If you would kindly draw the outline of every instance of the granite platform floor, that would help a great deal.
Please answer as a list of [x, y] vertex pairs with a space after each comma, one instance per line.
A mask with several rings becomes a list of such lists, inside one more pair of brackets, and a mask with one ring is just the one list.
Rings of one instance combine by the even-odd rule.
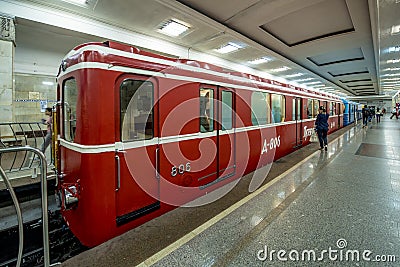
[[342, 129], [329, 136], [330, 141], [327, 152], [317, 150], [318, 144], [312, 144], [275, 162], [264, 184], [252, 194], [247, 193], [253, 174], [244, 177], [239, 185], [223, 198], [209, 205], [195, 208], [179, 208], [64, 262], [62, 266], [328, 266], [400, 266], [400, 121], [383, 117], [380, 124], [372, 123], [365, 129], [360, 124]]

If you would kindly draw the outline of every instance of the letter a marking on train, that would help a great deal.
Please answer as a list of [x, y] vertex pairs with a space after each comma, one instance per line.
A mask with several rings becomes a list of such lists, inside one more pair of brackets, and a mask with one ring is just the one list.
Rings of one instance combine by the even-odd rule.
[[268, 147], [267, 149], [268, 144], [267, 146], [267, 141], [265, 138], [264, 143], [264, 145], [263, 146], [261, 155], [268, 152]]

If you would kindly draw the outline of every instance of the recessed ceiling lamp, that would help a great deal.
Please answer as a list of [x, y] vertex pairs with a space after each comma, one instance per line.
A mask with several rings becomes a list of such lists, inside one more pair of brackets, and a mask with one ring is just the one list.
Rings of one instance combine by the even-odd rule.
[[272, 61], [272, 59], [268, 57], [260, 57], [262, 58], [253, 59], [255, 60], [248, 61], [248, 63], [257, 65], [258, 64], [266, 63]]
[[42, 81], [43, 86], [44, 85], [48, 85], [50, 86], [54, 85], [54, 82], [48, 81]]
[[229, 43], [217, 49], [214, 50], [217, 52], [223, 54], [229, 53], [243, 48], [245, 46], [236, 43], [230, 42]]
[[158, 30], [160, 33], [174, 37], [176, 37], [182, 34], [191, 28], [190, 27], [190, 26], [185, 23], [180, 21], [176, 19], [170, 19], [161, 25]]
[[382, 71], [400, 71], [400, 68], [387, 68]]
[[298, 77], [305, 75], [302, 73], [298, 73], [294, 74], [284, 76], [287, 78], [291, 78]]
[[321, 84], [321, 82], [319, 81], [315, 81], [317, 82], [312, 82], [304, 83], [302, 84], [308, 85]]

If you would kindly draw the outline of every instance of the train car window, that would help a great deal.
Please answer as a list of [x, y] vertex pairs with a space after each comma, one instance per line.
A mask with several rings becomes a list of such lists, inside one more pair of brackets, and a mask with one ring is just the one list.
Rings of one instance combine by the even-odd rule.
[[252, 92], [251, 101], [251, 115], [252, 125], [256, 126], [259, 125], [265, 125], [269, 123], [270, 123], [269, 108], [269, 95], [268, 93], [260, 92]]
[[273, 94], [271, 96], [271, 103], [272, 109], [271, 109], [273, 121], [275, 123], [284, 122], [285, 120], [285, 98], [283, 95]]
[[309, 118], [309, 119], [313, 117], [313, 101], [312, 99], [308, 99], [307, 104], [307, 118]]
[[150, 81], [146, 81], [127, 79], [122, 82], [120, 88], [120, 106], [121, 140], [124, 141], [133, 141], [153, 138], [153, 102], [154, 88], [152, 83]]
[[292, 101], [292, 119], [293, 121], [296, 120], [296, 101], [295, 97]]
[[200, 132], [210, 132], [214, 130], [213, 115], [214, 117], [214, 103], [213, 99], [214, 91], [211, 89], [200, 88]]
[[222, 130], [228, 130], [232, 129], [233, 121], [233, 111], [232, 106], [233, 100], [233, 96], [232, 92], [228, 91], [222, 91]]
[[78, 88], [76, 80], [73, 78], [65, 81], [63, 87], [63, 119], [64, 137], [66, 141], [74, 142], [76, 130], [76, 118], [77, 118], [76, 114], [77, 108], [76, 110], [77, 104]]

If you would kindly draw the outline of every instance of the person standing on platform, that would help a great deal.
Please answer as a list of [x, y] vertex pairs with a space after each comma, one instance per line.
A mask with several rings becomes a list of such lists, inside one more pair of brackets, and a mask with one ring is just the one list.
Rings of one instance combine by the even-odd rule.
[[362, 110], [363, 128], [364, 127], [366, 127], [368, 123], [369, 111], [369, 110], [366, 105], [365, 105]]
[[317, 116], [315, 124], [315, 128], [317, 133], [320, 145], [320, 150], [326, 149], [324, 150], [327, 151], [327, 147], [328, 143], [327, 139], [327, 135], [329, 128], [328, 120], [329, 116], [330, 115], [326, 113], [325, 107], [321, 106], [319, 108], [319, 113]]
[[382, 115], [382, 114], [379, 108], [377, 108], [377, 110], [375, 114], [376, 115], [376, 119], [377, 123], [380, 123], [380, 118]]

